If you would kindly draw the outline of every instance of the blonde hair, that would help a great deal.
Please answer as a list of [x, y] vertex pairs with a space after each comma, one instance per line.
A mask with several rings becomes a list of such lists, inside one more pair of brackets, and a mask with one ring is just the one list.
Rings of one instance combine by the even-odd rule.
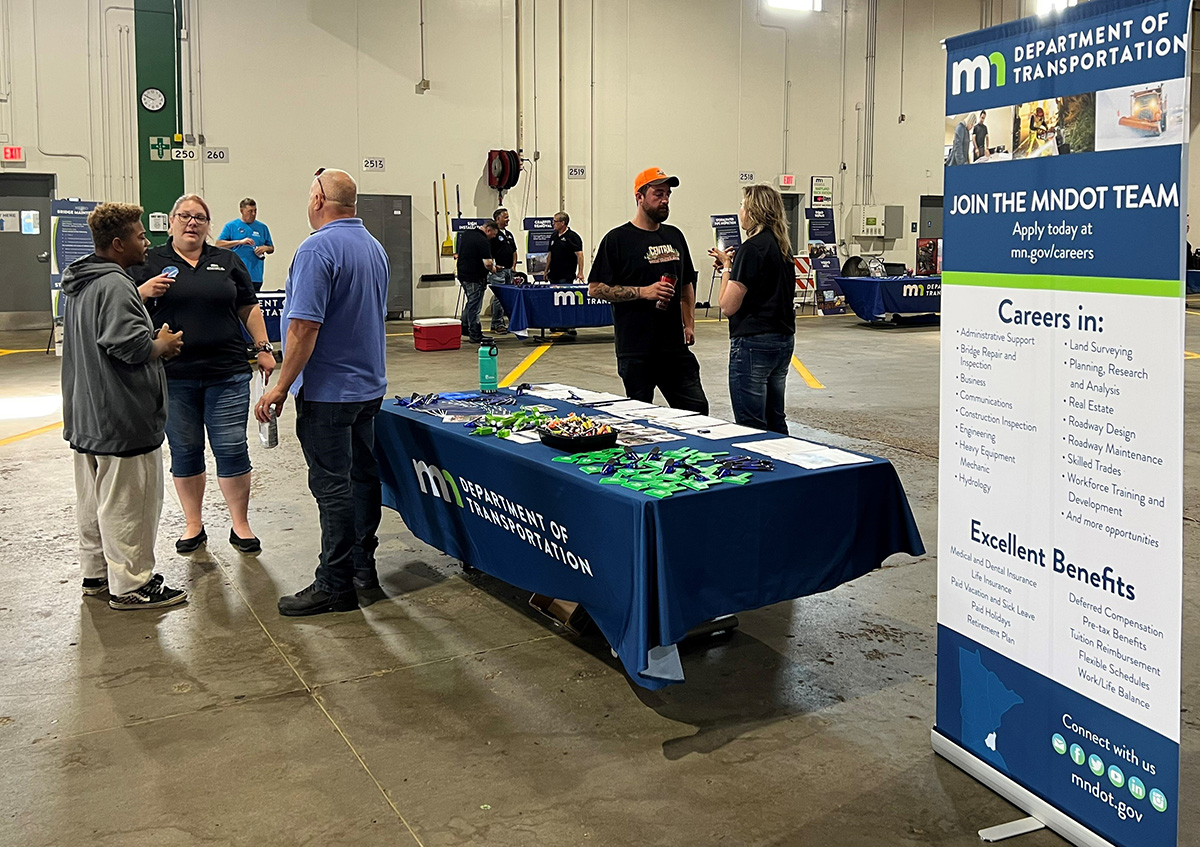
[[772, 233], [782, 253], [790, 260], [792, 257], [790, 235], [781, 194], [770, 185], [762, 184], [743, 186], [743, 205], [749, 225], [747, 229], [748, 235], [753, 236], [765, 229]]
[[179, 197], [174, 203], [171, 209], [170, 216], [173, 217], [176, 213], [181, 204], [187, 201], [194, 201], [203, 207], [211, 225], [212, 221], [212, 216], [208, 205], [200, 195], [192, 193], [187, 193]]

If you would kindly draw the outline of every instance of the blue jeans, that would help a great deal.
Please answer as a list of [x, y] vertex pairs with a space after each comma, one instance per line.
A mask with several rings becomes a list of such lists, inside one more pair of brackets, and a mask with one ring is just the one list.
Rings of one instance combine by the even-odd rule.
[[482, 338], [482, 331], [480, 321], [480, 310], [484, 294], [487, 286], [485, 282], [475, 282], [459, 280], [465, 292], [465, 301], [461, 315], [462, 334], [466, 335], [474, 342], [479, 342]]
[[[504, 316], [503, 305], [499, 298], [494, 295], [491, 307], [491, 331], [497, 331], [501, 329]], [[500, 284], [509, 285], [513, 284], [513, 269], [502, 269], [488, 275], [487, 284]]]
[[746, 426], [788, 435], [785, 413], [785, 395], [786, 379], [794, 347], [794, 335], [765, 333], [750, 336], [730, 338], [729, 389], [735, 422]]
[[318, 505], [322, 537], [320, 558], [315, 577], [316, 588], [334, 595], [353, 591], [354, 574], [373, 579], [375, 575], [374, 552], [379, 543], [376, 533], [381, 520], [381, 486], [378, 465], [374, 452], [374, 420], [381, 406], [382, 398], [364, 402], [317, 402], [304, 400], [302, 389], [296, 401], [296, 433], [307, 462], [309, 487]]
[[171, 472], [174, 477], [191, 477], [205, 473], [205, 429], [215, 458], [219, 478], [241, 477], [251, 471], [247, 442], [250, 372], [221, 379], [168, 379], [168, 414], [166, 432], [171, 450]]

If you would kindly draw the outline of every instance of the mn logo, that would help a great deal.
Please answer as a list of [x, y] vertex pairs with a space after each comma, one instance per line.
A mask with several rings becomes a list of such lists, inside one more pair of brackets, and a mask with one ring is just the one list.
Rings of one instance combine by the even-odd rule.
[[553, 294], [553, 305], [557, 307], [559, 306], [582, 305], [584, 301], [584, 295], [582, 291], [555, 291]]
[[463, 503], [460, 493], [452, 475], [448, 472], [428, 463], [414, 459], [412, 463], [419, 482], [420, 492], [438, 497], [448, 503], [455, 503], [462, 509]]
[[989, 56], [979, 55], [975, 57], [954, 62], [952, 69], [952, 95], [959, 95], [964, 89], [968, 93], [973, 93], [977, 86], [981, 91], [990, 89], [992, 82], [992, 68], [995, 68], [996, 87], [1003, 87], [1006, 82], [1006, 60], [1001, 52], [993, 52]]

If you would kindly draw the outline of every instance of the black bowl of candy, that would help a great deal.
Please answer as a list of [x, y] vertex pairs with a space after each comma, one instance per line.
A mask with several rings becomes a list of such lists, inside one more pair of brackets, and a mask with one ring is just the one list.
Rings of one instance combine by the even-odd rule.
[[610, 448], [615, 446], [619, 431], [606, 424], [597, 424], [586, 417], [572, 414], [565, 418], [554, 418], [537, 429], [541, 442], [551, 448], [571, 453], [588, 452]]

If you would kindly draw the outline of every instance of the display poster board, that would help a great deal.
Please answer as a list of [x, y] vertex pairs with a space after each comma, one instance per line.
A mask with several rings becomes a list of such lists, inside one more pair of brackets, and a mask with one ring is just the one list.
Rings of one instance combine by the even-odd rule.
[[550, 239], [554, 232], [553, 225], [554, 218], [550, 217], [528, 217], [523, 219], [522, 226], [526, 233], [526, 269], [534, 280], [543, 280], [548, 256]]
[[492, 220], [491, 218], [465, 218], [459, 217], [451, 220], [451, 231], [456, 234], [454, 238], [455, 252], [457, 255], [458, 234], [464, 231], [469, 230], [477, 229], [485, 223]]
[[833, 184], [834, 180], [832, 176], [811, 176], [810, 181], [810, 194], [812, 206], [816, 208], [833, 208]]
[[[1182, 547], [1184, 256], [1190, 53], [1190, 0], [1093, 0], [1056, 14], [1021, 20], [947, 40], [945, 143], [952, 151], [946, 169], [941, 341], [936, 750], [1076, 844], [1157, 847], [1177, 844], [1180, 805], [1179, 779]], [[1011, 156], [971, 158], [967, 134], [984, 112], [990, 136], [1012, 130]]]
[[742, 243], [741, 229], [739, 223], [739, 216], [736, 214], [710, 215], [711, 224], [714, 234], [715, 245], [721, 250], [737, 249]]
[[825, 316], [846, 314], [848, 309], [845, 297], [837, 278], [840, 274], [840, 263], [835, 255], [823, 254], [810, 257], [815, 284], [818, 314]]
[[63, 316], [60, 310], [60, 298], [62, 273], [72, 262], [93, 252], [94, 247], [87, 221], [87, 217], [96, 206], [97, 202], [74, 199], [51, 200], [51, 296], [55, 346], [59, 356], [62, 352], [62, 336]]

